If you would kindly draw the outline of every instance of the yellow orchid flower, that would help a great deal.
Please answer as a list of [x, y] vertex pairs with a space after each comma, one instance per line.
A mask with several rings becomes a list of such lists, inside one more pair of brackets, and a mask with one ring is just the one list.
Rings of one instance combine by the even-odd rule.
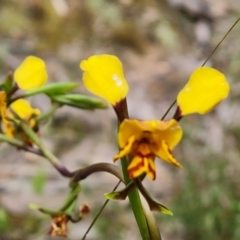
[[[36, 108], [32, 108], [29, 102], [23, 99], [19, 99], [15, 101], [8, 107], [12, 110], [7, 109], [9, 110], [6, 111], [6, 118], [9, 119], [14, 118], [13, 114], [12, 114], [11, 110], [16, 114], [17, 114], [19, 118], [28, 122], [29, 126], [29, 127], [33, 128], [36, 126], [36, 122], [34, 118], [32, 117], [37, 116], [40, 114], [40, 110]], [[14, 125], [12, 122], [7, 120], [7, 122], [4, 122], [3, 120], [3, 130], [7, 136], [12, 137], [14, 137], [16, 130]]]
[[229, 85], [224, 75], [216, 69], [204, 66], [197, 69], [192, 73], [188, 82], [184, 87], [179, 93], [177, 97], [177, 102], [180, 109], [181, 116], [183, 116], [194, 113], [205, 114], [212, 110], [219, 103], [228, 96], [230, 89]]
[[129, 90], [128, 84], [124, 76], [122, 64], [120, 60], [116, 56], [112, 55], [108, 55], [104, 54], [105, 55], [93, 56], [89, 57], [87, 60], [83, 60], [80, 64], [80, 68], [84, 71], [83, 80], [84, 84], [89, 91], [98, 96], [103, 98], [107, 101], [114, 106], [123, 99], [125, 98]]
[[160, 159], [177, 166], [182, 167], [180, 163], [175, 159], [171, 152], [177, 144], [178, 144], [182, 137], [182, 130], [180, 126], [176, 120], [172, 119], [168, 121], [151, 120], [147, 121], [141, 121], [137, 120], [125, 119], [121, 124], [119, 128], [118, 139], [119, 145], [122, 150], [118, 154], [114, 156], [114, 161], [127, 155], [130, 154], [132, 158], [128, 167], [128, 174], [130, 178], [135, 178], [139, 176], [145, 172], [150, 179], [154, 180], [156, 176], [155, 164], [154, 163], [155, 156], [159, 157]]
[[15, 81], [18, 85], [18, 87], [24, 90], [29, 90], [37, 88], [45, 84], [47, 80], [48, 76], [46, 70], [46, 66], [43, 60], [40, 58], [33, 56], [29, 56], [25, 58], [25, 59], [22, 63], [14, 72], [14, 79]]

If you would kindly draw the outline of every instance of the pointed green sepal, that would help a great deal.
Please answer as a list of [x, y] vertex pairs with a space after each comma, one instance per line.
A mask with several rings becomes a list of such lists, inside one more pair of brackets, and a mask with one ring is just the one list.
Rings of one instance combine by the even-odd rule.
[[135, 184], [132, 180], [126, 187], [121, 190], [116, 192], [106, 193], [104, 195], [107, 199], [112, 200], [125, 200], [129, 194], [135, 187]]
[[155, 212], [159, 212], [165, 214], [173, 216], [173, 214], [171, 210], [170, 210], [166, 207], [157, 201], [153, 199], [146, 199], [149, 205], [150, 210]]
[[50, 96], [58, 94], [64, 94], [78, 87], [78, 84], [76, 83], [70, 82], [67, 82], [63, 83], [54, 83], [45, 85], [36, 89], [30, 90], [28, 90], [24, 92], [24, 96], [26, 97], [38, 94], [46, 94]]
[[61, 104], [70, 106], [82, 109], [90, 109], [103, 108], [107, 108], [108, 106], [105, 102], [97, 98], [93, 97], [91, 97], [79, 94], [67, 94], [65, 95], [54, 95], [50, 96], [52, 100], [56, 102]]
[[58, 211], [56, 211], [40, 207], [39, 205], [31, 203], [30, 205], [29, 203], [29, 208], [33, 210], [37, 210], [45, 214], [50, 215], [59, 215], [64, 214], [64, 212], [60, 210]]
[[144, 197], [148, 204], [151, 211], [159, 212], [165, 214], [169, 215], [173, 215], [173, 213], [166, 207], [153, 198], [151, 196], [147, 190], [142, 184], [142, 183], [139, 178], [135, 178], [134, 181], [137, 187]]
[[127, 196], [122, 195], [121, 192], [112, 192], [110, 193], [105, 193], [104, 195], [107, 199], [112, 200], [125, 200]]

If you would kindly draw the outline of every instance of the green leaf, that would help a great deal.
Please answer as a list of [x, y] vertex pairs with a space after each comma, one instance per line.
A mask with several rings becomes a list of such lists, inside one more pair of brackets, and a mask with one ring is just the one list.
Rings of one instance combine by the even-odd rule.
[[49, 95], [50, 97], [53, 95], [60, 94], [64, 94], [78, 87], [78, 84], [76, 83], [70, 82], [67, 82], [63, 83], [54, 83], [45, 85], [36, 89], [25, 91], [24, 96], [26, 96], [26, 97], [38, 94], [42, 94], [41, 93]]
[[58, 103], [74, 107], [84, 109], [106, 108], [109, 106], [103, 101], [97, 98], [87, 96], [79, 94], [67, 94], [65, 95], [54, 95], [50, 96], [52, 100]]

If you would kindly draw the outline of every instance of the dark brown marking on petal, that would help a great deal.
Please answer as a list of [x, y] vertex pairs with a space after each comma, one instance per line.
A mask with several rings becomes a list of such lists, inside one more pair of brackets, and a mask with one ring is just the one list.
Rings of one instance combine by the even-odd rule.
[[[182, 168], [182, 165], [180, 163], [179, 164], [177, 160], [175, 160], [176, 162], [176, 163], [171, 161], [171, 163], [178, 167]], [[171, 155], [173, 159], [175, 159], [173, 153], [172, 152], [169, 148], [167, 144], [167, 149], [169, 154]]]
[[173, 156], [173, 154], [169, 147], [167, 148], [170, 155]]
[[153, 154], [151, 152], [147, 154], [143, 154], [143, 153], [139, 151], [135, 153], [135, 155], [140, 157], [141, 158], [152, 158], [153, 156]]
[[143, 133], [151, 134], [151, 131], [145, 130], [144, 129]]
[[[148, 167], [149, 171], [153, 174], [153, 180], [155, 180], [156, 176], [156, 172], [154, 168], [152, 168], [152, 167], [149, 163], [151, 160], [148, 159]], [[154, 164], [154, 159], [153, 162]]]
[[135, 172], [142, 168], [143, 166], [144, 168], [144, 160], [142, 157], [141, 160], [136, 166], [129, 169], [128, 168], [128, 172], [129, 178], [134, 178], [134, 172]]

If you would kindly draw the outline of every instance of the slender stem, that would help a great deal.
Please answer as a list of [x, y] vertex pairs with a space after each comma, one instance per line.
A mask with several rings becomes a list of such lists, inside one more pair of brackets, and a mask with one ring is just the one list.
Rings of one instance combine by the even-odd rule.
[[25, 145], [25, 143], [13, 138], [8, 137], [5, 135], [0, 133], [0, 142], [6, 142], [10, 144], [11, 145], [24, 150], [30, 152], [31, 152], [40, 156], [43, 156], [42, 152], [40, 150], [30, 146]]
[[61, 104], [56, 103], [54, 104], [53, 104], [51, 108], [46, 112], [36, 117], [36, 122], [38, 123], [46, 119], [47, 119], [52, 116], [59, 107], [61, 107]]
[[216, 46], [207, 58], [202, 65], [203, 67], [211, 57], [213, 55], [220, 45], [225, 39], [235, 26], [239, 21], [240, 19], [240, 17], [239, 17], [227, 32], [223, 37], [221, 40]]
[[75, 183], [84, 179], [90, 175], [97, 172], [107, 172], [115, 176], [120, 180], [123, 182], [124, 181], [123, 178], [121, 171], [121, 169], [117, 166], [113, 164], [104, 162], [105, 163], [99, 163], [93, 164], [84, 168], [79, 169], [74, 172], [74, 175], [72, 179], [72, 182]]
[[60, 211], [64, 211], [64, 213], [67, 209], [68, 211], [68, 209], [77, 198], [79, 193], [81, 190], [81, 188], [79, 184], [75, 184], [75, 185], [71, 187], [71, 190], [66, 200], [65, 201], [65, 202], [61, 208]]
[[46, 157], [49, 161], [63, 176], [68, 177], [72, 177], [72, 173], [60, 162], [56, 156], [55, 156], [46, 148], [41, 140], [32, 129], [28, 127], [28, 126], [25, 122], [21, 121], [20, 124], [20, 126], [26, 134], [38, 147], [41, 151], [44, 157]]
[[165, 113], [161, 119], [162, 120], [164, 120], [167, 115], [174, 105], [175, 105], [176, 101], [175, 99]]
[[[94, 219], [88, 228], [83, 237], [82, 240], [86, 239], [87, 235], [97, 220], [98, 218], [101, 214], [104, 209], [108, 203], [109, 201], [109, 199], [107, 199], [104, 203], [97, 215], [96, 215]], [[118, 187], [120, 185], [121, 181], [119, 181], [115, 187], [114, 187], [112, 191], [115, 191]]]
[[[139, 194], [138, 189], [136, 188], [134, 188], [128, 195], [131, 206], [133, 212], [139, 228], [141, 235], [143, 240], [151, 240], [149, 230], [146, 218], [144, 213], [143, 208]], [[125, 183], [126, 185], [131, 182], [131, 179], [129, 179], [127, 171], [128, 165], [128, 159], [125, 157], [121, 159], [121, 163], [124, 177]]]

